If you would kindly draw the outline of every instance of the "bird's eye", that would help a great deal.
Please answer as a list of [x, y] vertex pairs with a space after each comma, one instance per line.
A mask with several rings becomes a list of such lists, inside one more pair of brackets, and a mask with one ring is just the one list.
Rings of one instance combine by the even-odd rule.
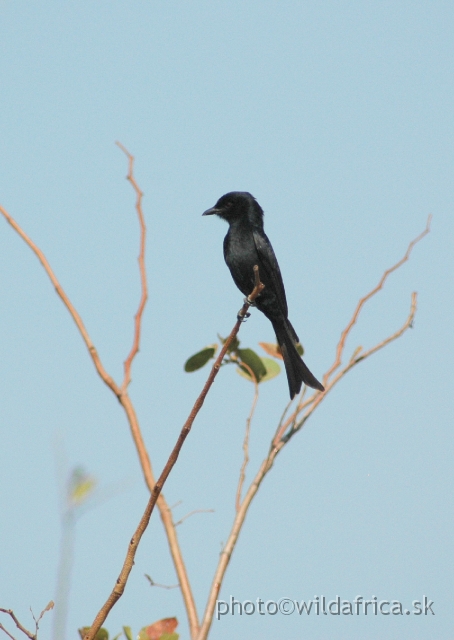
[[225, 207], [231, 207], [233, 205], [233, 201], [231, 200], [230, 200], [225, 203]]

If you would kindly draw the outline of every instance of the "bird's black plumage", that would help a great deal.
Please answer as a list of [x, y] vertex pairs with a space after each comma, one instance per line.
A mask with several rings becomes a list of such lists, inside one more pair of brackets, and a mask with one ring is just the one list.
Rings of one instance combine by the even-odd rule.
[[227, 221], [229, 225], [229, 230], [224, 240], [224, 257], [235, 283], [242, 293], [247, 296], [253, 291], [255, 283], [253, 267], [258, 264], [261, 282], [266, 286], [254, 304], [272, 323], [282, 354], [286, 370], [291, 399], [299, 392], [303, 382], [310, 387], [323, 391], [324, 388], [307, 367], [299, 355], [295, 345], [300, 341], [288, 318], [288, 310], [284, 286], [278, 263], [270, 242], [264, 231], [263, 222], [263, 210], [253, 196], [247, 192], [231, 192], [221, 197], [213, 208], [206, 210], [203, 215], [215, 214]]

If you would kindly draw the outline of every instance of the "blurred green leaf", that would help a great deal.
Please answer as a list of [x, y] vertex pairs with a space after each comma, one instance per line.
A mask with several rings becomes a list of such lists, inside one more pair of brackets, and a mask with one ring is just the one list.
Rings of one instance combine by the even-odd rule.
[[132, 632], [131, 627], [127, 626], [123, 626], [123, 630], [124, 634], [127, 639], [128, 640], [133, 640], [133, 636]]
[[137, 638], [137, 640], [150, 640], [149, 636], [147, 633], [147, 627], [143, 627], [139, 632]]
[[76, 467], [72, 472], [68, 484], [68, 498], [71, 503], [80, 504], [87, 499], [94, 489], [97, 483], [96, 478], [90, 475], [81, 467]]
[[299, 341], [296, 345], [296, 349], [299, 355], [302, 356], [304, 355], [304, 349], [301, 343]]
[[[235, 352], [238, 349], [240, 342], [237, 336], [235, 336], [230, 345], [227, 351], [227, 353]], [[219, 334], [217, 334], [220, 341], [222, 345], [226, 343], [226, 339], [222, 338]]]
[[[108, 640], [109, 636], [108, 632], [105, 628], [101, 628], [97, 633], [95, 636], [94, 640]], [[83, 639], [86, 634], [90, 629], [90, 627], [85, 627], [78, 629], [79, 634], [82, 639]]]
[[203, 349], [189, 358], [186, 362], [183, 369], [187, 372], [193, 372], [201, 368], [213, 357], [216, 352], [218, 345], [214, 344]]
[[274, 378], [280, 374], [281, 368], [279, 364], [275, 361], [269, 358], [262, 358], [262, 362], [264, 363], [266, 370], [266, 375], [261, 378], [260, 383], [265, 382]]
[[240, 342], [236, 336], [232, 341], [228, 349], [227, 348], [227, 353], [237, 352]]
[[178, 633], [163, 633], [165, 634], [161, 635], [159, 640], [178, 640], [180, 636], [179, 635]]
[[[261, 358], [251, 349], [238, 349], [237, 353], [241, 361], [248, 365], [254, 374], [258, 383], [262, 378], [266, 375], [267, 371], [265, 366]], [[250, 379], [249, 371], [245, 367], [241, 369], [247, 374]]]

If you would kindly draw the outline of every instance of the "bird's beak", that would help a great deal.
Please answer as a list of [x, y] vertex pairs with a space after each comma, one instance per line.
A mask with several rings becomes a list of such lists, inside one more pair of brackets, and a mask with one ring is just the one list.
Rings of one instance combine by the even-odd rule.
[[202, 214], [203, 216], [217, 214], [219, 213], [219, 210], [215, 208], [217, 207], [213, 207], [207, 210]]

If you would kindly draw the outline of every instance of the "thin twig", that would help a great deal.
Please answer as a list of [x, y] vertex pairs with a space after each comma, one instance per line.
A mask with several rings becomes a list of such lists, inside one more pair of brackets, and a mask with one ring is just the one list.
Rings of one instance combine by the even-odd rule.
[[121, 387], [122, 393], [126, 390], [131, 380], [131, 366], [134, 358], [139, 351], [140, 343], [142, 318], [148, 297], [147, 284], [147, 280], [145, 266], [146, 228], [142, 207], [142, 202], [143, 194], [136, 181], [134, 175], [134, 158], [126, 148], [117, 140], [116, 144], [125, 154], [129, 161], [129, 167], [127, 179], [131, 184], [137, 196], [136, 206], [140, 227], [140, 249], [138, 258], [141, 284], [141, 297], [135, 318], [134, 335], [133, 344], [130, 352], [124, 363], [124, 379]]
[[[275, 443], [279, 441], [288, 428], [289, 421], [286, 421], [284, 425], [283, 422], [289, 406], [292, 401], [288, 404], [282, 417], [278, 424], [278, 426], [274, 437], [271, 446], [275, 446]], [[307, 390], [307, 386], [304, 385], [301, 392], [297, 403], [296, 408], [292, 414], [293, 420], [290, 424], [294, 425], [300, 412], [303, 405], [303, 400]]]
[[254, 266], [255, 284], [253, 291], [245, 301], [242, 308], [239, 312], [237, 322], [225, 342], [211, 370], [207, 380], [189, 415], [180, 433], [176, 443], [160, 476], [153, 489], [144, 513], [136, 530], [130, 541], [121, 572], [112, 591], [107, 600], [96, 616], [89, 631], [84, 635], [84, 640], [93, 640], [96, 634], [102, 625], [110, 611], [123, 593], [134, 562], [135, 555], [142, 536], [147, 527], [156, 502], [169, 475], [178, 458], [180, 452], [185, 440], [189, 433], [196, 417], [202, 406], [206, 396], [212, 385], [219, 371], [223, 359], [231, 343], [237, 334], [250, 306], [265, 287], [260, 281], [259, 270], [258, 266]]
[[152, 578], [147, 574], [144, 574], [147, 579], [152, 587], [156, 587], [161, 588], [168, 590], [172, 590], [176, 588], [179, 588], [180, 586], [179, 584], [173, 585], [165, 585], [154, 582]]
[[51, 600], [47, 605], [41, 612], [37, 620], [30, 606], [30, 610], [34, 621], [35, 623], [35, 635], [37, 638], [39, 627], [39, 623], [43, 617], [46, 612], [52, 610], [54, 607], [54, 602]]
[[16, 640], [16, 639], [0, 622], [0, 630], [4, 631], [12, 640]]
[[[155, 484], [155, 479], [138, 420], [134, 407], [126, 389], [122, 391], [105, 369], [80, 316], [57, 279], [47, 259], [41, 249], [33, 242], [4, 208], [0, 205], [0, 212], [7, 221], [35, 254], [45, 269], [46, 273], [77, 327], [87, 348], [98, 374], [104, 383], [108, 386], [118, 399], [125, 413], [137, 452], [146, 484], [151, 493]], [[170, 551], [180, 585], [185, 607], [187, 613], [191, 637], [195, 637], [199, 626], [197, 610], [189, 579], [170, 511], [162, 493], [158, 499], [157, 504], [165, 531]], [[141, 312], [136, 315], [136, 325], [134, 345], [140, 336], [140, 328]], [[146, 290], [142, 281], [142, 300]], [[146, 236], [142, 232], [141, 241], [141, 248]], [[131, 364], [134, 353], [134, 346], [130, 356]]]
[[244, 456], [240, 471], [239, 480], [236, 495], [236, 499], [235, 503], [237, 512], [239, 510], [241, 503], [241, 498], [242, 490], [246, 474], [246, 470], [249, 460], [249, 443], [251, 424], [259, 396], [259, 386], [255, 375], [251, 368], [246, 363], [242, 363], [242, 366], [246, 367], [254, 384], [254, 395], [249, 415], [246, 421], [246, 426], [243, 444], [243, 448]]
[[174, 527], [181, 525], [185, 520], [194, 515], [200, 513], [214, 513], [215, 509], [197, 509], [190, 512], [181, 518], [181, 519], [174, 523]]
[[5, 613], [10, 616], [18, 629], [23, 633], [31, 640], [36, 640], [36, 634], [34, 634], [26, 629], [19, 621], [12, 610], [8, 609], [0, 608], [0, 613]]
[[307, 420], [327, 394], [337, 383], [344, 375], [360, 362], [364, 360], [386, 346], [393, 341], [402, 336], [405, 331], [411, 327], [417, 310], [417, 293], [413, 292], [411, 298], [411, 303], [409, 315], [400, 329], [367, 351], [356, 357], [351, 359], [347, 365], [329, 382], [322, 397], [318, 396], [310, 406], [307, 411], [281, 440], [284, 444], [288, 442], [292, 436], [302, 428]]
[[43, 266], [57, 293], [67, 308], [77, 327], [83, 339], [98, 373], [101, 378], [117, 397], [120, 395], [120, 390], [112, 378], [107, 373], [102, 364], [99, 356], [80, 316], [61, 286], [44, 254], [41, 250], [27, 235], [7, 211], [0, 205], [0, 213], [4, 216], [7, 221], [31, 249], [35, 254]]
[[[414, 247], [423, 237], [429, 233], [432, 216], [429, 215], [427, 221], [425, 230], [414, 239], [409, 245], [406, 252], [402, 258], [390, 268], [385, 271], [380, 279], [379, 283], [359, 301], [350, 320], [342, 333], [336, 349], [336, 356], [333, 364], [323, 377], [323, 384], [325, 388], [324, 396], [326, 397], [326, 391], [332, 387], [329, 378], [341, 364], [347, 338], [358, 318], [360, 313], [366, 302], [382, 289], [385, 282], [390, 274], [396, 270], [409, 259], [411, 253]], [[275, 441], [279, 440], [282, 435], [296, 422], [301, 412], [307, 407], [315, 403], [317, 407], [321, 400], [319, 391], [316, 391], [308, 398], [303, 402], [300, 401], [295, 409], [288, 418], [281, 426], [276, 435]], [[364, 354], [359, 354], [360, 359], [363, 359]]]
[[327, 383], [330, 376], [341, 364], [342, 356], [346, 340], [352, 328], [356, 322], [364, 304], [380, 290], [382, 289], [385, 282], [390, 274], [399, 268], [402, 264], [408, 260], [413, 248], [423, 237], [429, 233], [432, 215], [429, 215], [427, 221], [425, 230], [412, 241], [411, 241], [403, 258], [396, 263], [390, 268], [386, 270], [375, 288], [370, 291], [367, 295], [361, 298], [350, 321], [342, 333], [337, 348], [335, 361], [329, 370], [325, 374], [323, 378], [323, 384]]
[[[284, 413], [272, 442], [268, 455], [263, 461], [255, 477], [251, 483], [236, 515], [226, 544], [223, 548], [213, 580], [197, 640], [206, 640], [212, 623], [216, 603], [226, 571], [243, 525], [250, 505], [256, 494], [263, 480], [274, 464], [275, 458], [296, 432], [301, 429], [320, 403], [326, 398], [327, 394], [340, 379], [354, 366], [401, 336], [412, 325], [416, 311], [417, 294], [413, 292], [409, 315], [401, 328], [367, 351], [354, 355], [346, 366], [331, 380], [327, 382], [329, 376], [335, 369], [331, 368], [324, 377], [325, 393], [316, 392], [309, 398], [303, 402], [303, 393], [300, 398], [297, 407], [284, 423]], [[393, 267], [385, 272], [378, 286], [359, 303], [349, 324], [342, 334], [337, 350], [336, 360], [341, 357], [348, 333], [355, 322], [364, 303], [381, 289], [388, 275], [407, 260], [415, 243], [428, 233], [431, 218], [429, 215], [426, 230], [411, 243], [403, 259]], [[304, 407], [308, 407], [306, 413], [298, 420], [299, 415]], [[293, 425], [290, 431], [284, 435], [290, 425]]]

